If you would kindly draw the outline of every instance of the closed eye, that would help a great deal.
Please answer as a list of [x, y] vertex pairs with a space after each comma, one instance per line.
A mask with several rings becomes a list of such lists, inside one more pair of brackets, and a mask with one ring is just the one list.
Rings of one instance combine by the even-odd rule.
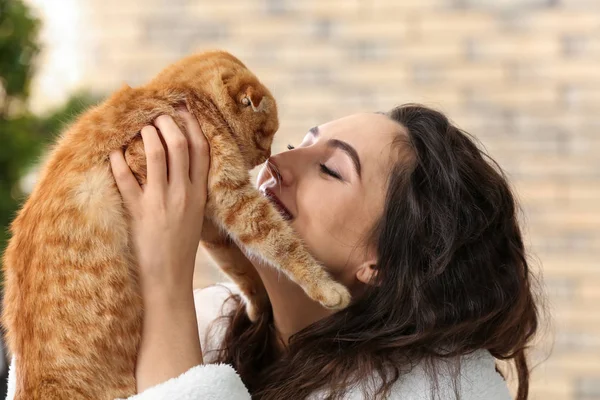
[[341, 175], [337, 172], [332, 170], [326, 166], [327, 165], [321, 163], [320, 166], [321, 172], [322, 172], [335, 178], [342, 181], [343, 180]]

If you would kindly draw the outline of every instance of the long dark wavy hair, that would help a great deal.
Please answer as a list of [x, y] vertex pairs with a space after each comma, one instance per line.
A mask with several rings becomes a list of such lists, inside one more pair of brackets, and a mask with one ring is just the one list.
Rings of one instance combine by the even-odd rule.
[[[221, 348], [218, 353], [218, 361], [233, 365], [254, 398], [263, 400], [302, 399], [325, 386], [330, 399], [340, 399], [351, 385], [379, 376], [378, 383], [365, 398], [387, 398], [394, 383], [419, 363], [424, 365], [433, 382], [437, 382], [436, 359], [456, 360], [479, 349], [486, 349], [497, 359], [514, 361], [518, 377], [518, 400], [528, 398], [529, 372], [525, 351], [538, 327], [538, 309], [532, 286], [534, 280], [529, 267], [517, 218], [518, 210], [506, 178], [497, 164], [475, 145], [471, 137], [450, 123], [442, 113], [419, 105], [409, 104], [395, 108], [384, 114], [404, 127], [409, 137], [399, 134], [394, 142], [399, 154], [408, 148], [411, 156], [400, 156], [390, 172], [383, 214], [367, 239], [377, 247], [378, 262], [372, 284], [347, 308], [312, 324], [291, 337], [285, 352], [278, 351], [272, 313], [267, 313], [254, 323], [249, 322], [242, 300], [236, 294], [231, 297], [237, 304], [227, 317], [229, 325]], [[459, 397], [457, 386], [460, 365], [453, 378], [455, 395]]]

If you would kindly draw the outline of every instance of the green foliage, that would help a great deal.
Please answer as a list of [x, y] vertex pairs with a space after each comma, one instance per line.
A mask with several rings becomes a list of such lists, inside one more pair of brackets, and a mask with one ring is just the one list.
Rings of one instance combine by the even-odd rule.
[[8, 226], [25, 196], [19, 188], [19, 181], [39, 157], [49, 142], [77, 115], [99, 99], [87, 93], [80, 93], [70, 98], [67, 103], [44, 116], [37, 116], [30, 113], [26, 106], [29, 95], [29, 86], [35, 70], [35, 58], [40, 50], [37, 37], [40, 25], [40, 21], [32, 15], [22, 0], [0, 0], [0, 229], [0, 251], [3, 251], [8, 235]]
[[[34, 71], [33, 61], [40, 50], [37, 40], [37, 36], [40, 25], [40, 21], [31, 14], [27, 6], [20, 0], [0, 0], [0, 76], [5, 98], [18, 98], [25, 100], [29, 93], [29, 84]], [[8, 103], [4, 101], [4, 106]]]

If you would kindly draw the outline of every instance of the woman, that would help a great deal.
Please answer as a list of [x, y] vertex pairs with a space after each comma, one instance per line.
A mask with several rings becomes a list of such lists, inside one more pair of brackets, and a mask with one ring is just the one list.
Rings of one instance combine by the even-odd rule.
[[[208, 167], [208, 148], [196, 120], [184, 112], [190, 134], [188, 146], [181, 146], [185, 138], [170, 117], [160, 118], [155, 123], [167, 145], [167, 158], [156, 129], [147, 126], [142, 132], [148, 158], [148, 185], [141, 190], [119, 153], [110, 156], [118, 186], [133, 216], [134, 241], [140, 263], [145, 312], [143, 338], [137, 369], [139, 400], [199, 398], [230, 399], [272, 399], [373, 399], [377, 398], [410, 399], [509, 399], [507, 386], [495, 367], [495, 359], [514, 359], [519, 379], [518, 399], [527, 399], [529, 375], [524, 350], [537, 329], [537, 312], [513, 197], [505, 179], [490, 159], [440, 113], [418, 105], [404, 105], [384, 114], [356, 114], [311, 129], [300, 145], [273, 157], [257, 178], [260, 190], [274, 193], [291, 218], [290, 222], [311, 252], [337, 280], [345, 284], [354, 296], [352, 305], [335, 313], [310, 300], [297, 286], [274, 269], [253, 260], [254, 266], [263, 280], [272, 308], [255, 323], [249, 321], [236, 288], [216, 286], [196, 292], [194, 300], [191, 288], [195, 252], [200, 236]], [[239, 377], [226, 365], [199, 366], [205, 361], [232, 365]]]

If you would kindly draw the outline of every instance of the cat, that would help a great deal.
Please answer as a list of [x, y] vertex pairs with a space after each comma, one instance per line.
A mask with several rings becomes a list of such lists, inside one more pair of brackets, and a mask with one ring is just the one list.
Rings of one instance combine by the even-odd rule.
[[175, 108], [183, 104], [197, 118], [210, 145], [211, 164], [208, 183], [208, 195], [202, 239], [226, 273], [239, 285], [246, 299], [249, 316], [254, 320], [269, 302], [259, 276], [239, 249], [262, 258], [297, 282], [309, 296], [330, 308], [342, 308], [349, 304], [350, 296], [346, 288], [332, 279], [319, 263], [310, 256], [289, 225], [270, 202], [250, 182], [248, 170], [268, 159], [274, 134], [278, 128], [277, 105], [269, 90], [235, 57], [226, 52], [212, 51], [191, 56], [170, 65], [146, 85], [136, 88], [125, 86], [99, 105], [87, 111], [61, 135], [44, 164], [38, 183], [11, 225], [12, 235], [4, 255], [5, 292], [2, 317], [10, 353], [15, 357], [17, 383], [15, 399], [113, 399], [133, 395], [136, 389], [134, 371], [141, 332], [142, 303], [137, 276], [137, 265], [130, 246], [129, 218], [111, 172], [108, 155], [112, 150], [123, 149], [127, 162], [139, 182], [145, 182], [146, 168], [140, 129], [162, 114], [171, 115], [183, 131], [184, 126]]

